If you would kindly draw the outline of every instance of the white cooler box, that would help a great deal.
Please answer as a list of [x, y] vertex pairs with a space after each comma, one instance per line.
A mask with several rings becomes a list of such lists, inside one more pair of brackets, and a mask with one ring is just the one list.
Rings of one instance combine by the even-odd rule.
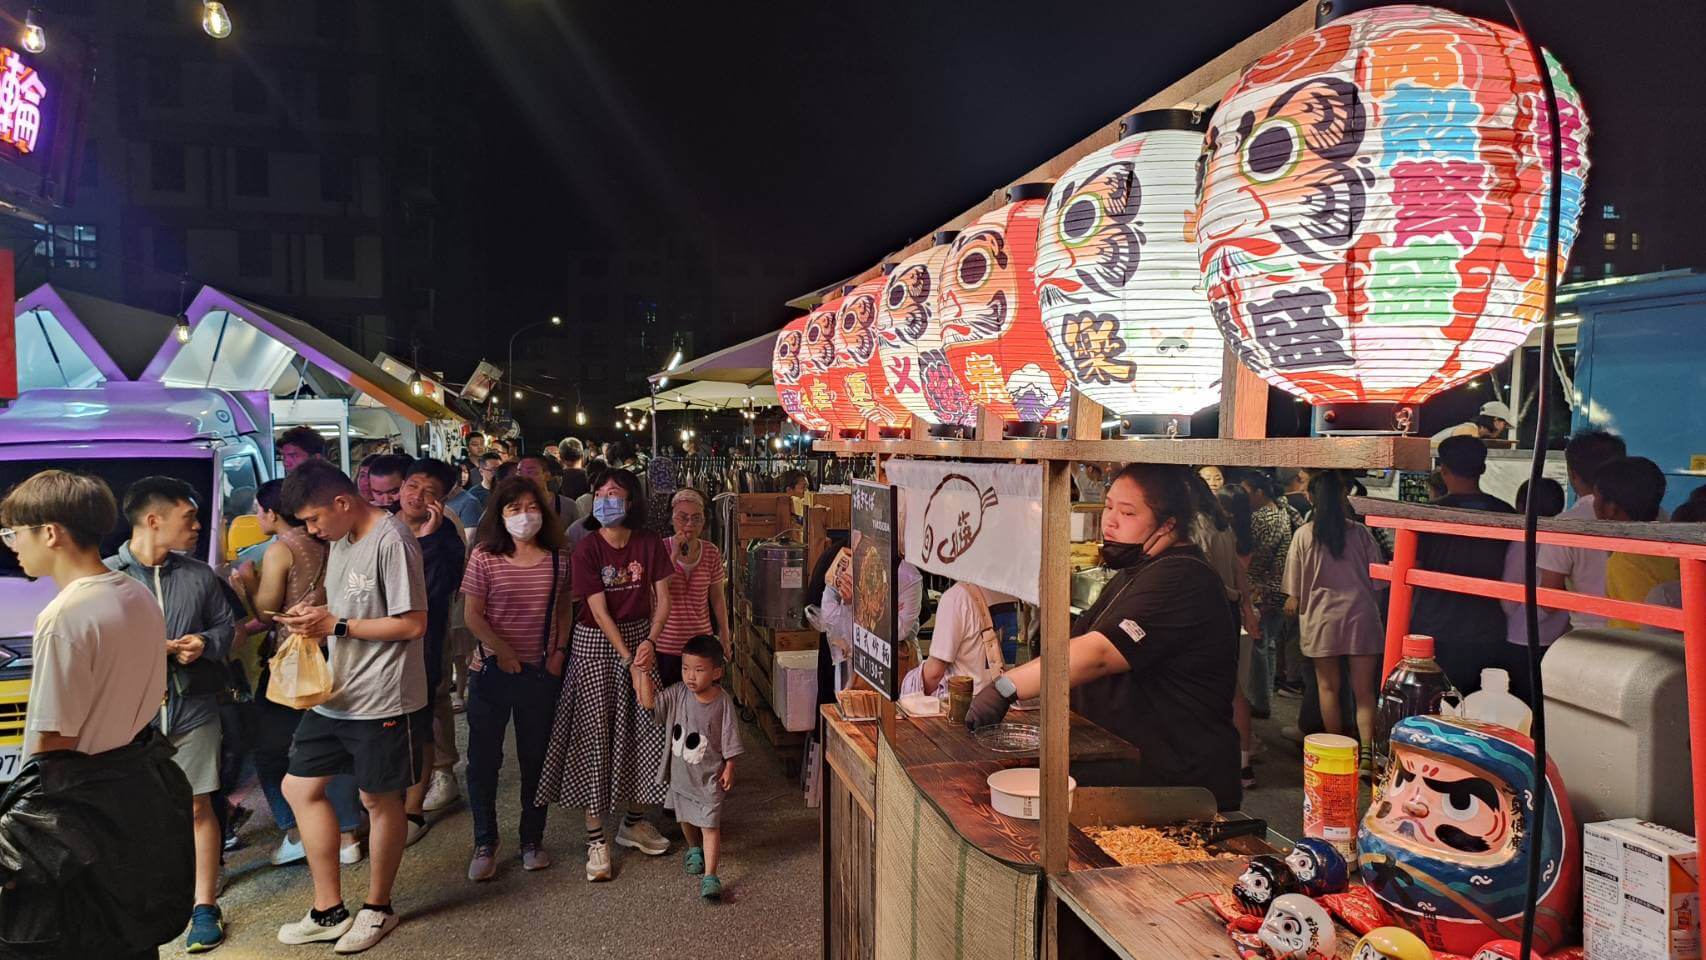
[[815, 729], [817, 712], [817, 678], [818, 650], [777, 652], [774, 656], [772, 678], [771, 703], [778, 717], [789, 732], [805, 732]]

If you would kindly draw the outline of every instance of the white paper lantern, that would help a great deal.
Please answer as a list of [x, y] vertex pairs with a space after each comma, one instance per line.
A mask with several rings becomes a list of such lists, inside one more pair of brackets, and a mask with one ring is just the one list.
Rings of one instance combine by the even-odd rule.
[[942, 230], [933, 236], [934, 246], [900, 261], [890, 273], [878, 308], [877, 331], [883, 370], [895, 398], [908, 412], [932, 425], [969, 426], [975, 422], [976, 410], [964, 390], [959, 388], [946, 358], [936, 300], [951, 245], [958, 233]]

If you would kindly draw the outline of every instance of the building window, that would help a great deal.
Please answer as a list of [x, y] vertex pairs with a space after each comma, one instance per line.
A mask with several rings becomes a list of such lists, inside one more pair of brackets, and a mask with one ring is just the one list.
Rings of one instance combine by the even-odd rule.
[[35, 231], [39, 238], [34, 241], [34, 255], [45, 258], [49, 268], [80, 269], [97, 269], [99, 265], [97, 226], [86, 224], [34, 224]]
[[261, 197], [267, 196], [269, 192], [269, 156], [263, 148], [238, 148], [235, 152], [235, 191], [238, 196]]
[[337, 121], [349, 120], [351, 87], [347, 74], [340, 71], [322, 71], [318, 76], [318, 96], [319, 114], [322, 119]]
[[99, 159], [98, 142], [93, 139], [85, 140], [78, 177], [78, 185], [85, 187], [94, 187], [99, 185]]
[[[234, 64], [232, 95], [233, 110], [238, 113], [256, 115], [267, 113], [269, 108], [269, 94], [264, 80], [253, 68], [246, 64]], [[245, 11], [246, 19], [249, 11]]]
[[270, 278], [273, 273], [273, 252], [272, 235], [266, 232], [256, 231], [240, 231], [238, 235], [238, 274], [246, 278]]
[[1602, 219], [1609, 221], [1619, 220], [1620, 216], [1619, 212], [1615, 204], [1608, 203], [1603, 205], [1602, 210]]
[[354, 198], [353, 161], [349, 156], [330, 154], [323, 154], [320, 159], [321, 194], [324, 201], [333, 202], [351, 202]]
[[155, 143], [151, 145], [150, 170], [150, 187], [156, 191], [183, 192], [186, 188], [186, 160], [185, 149], [181, 144], [167, 143]]
[[1637, 232], [1631, 232], [1630, 237], [1630, 249], [1633, 251], [1639, 251], [1641, 248], [1641, 234]]
[[187, 242], [185, 229], [175, 227], [154, 227], [152, 231], [154, 264], [159, 270], [173, 274], [184, 274], [187, 270]]
[[147, 89], [149, 104], [155, 107], [173, 108], [182, 106], [182, 62], [175, 59], [155, 58], [148, 61], [147, 68]]
[[1581, 263], [1571, 264], [1570, 271], [1570, 275], [1571, 279], [1578, 280], [1583, 279], [1585, 275], [1585, 269]]
[[1603, 248], [1607, 251], [1614, 251], [1617, 249], [1618, 235], [1615, 231], [1606, 231], [1603, 236]]
[[1615, 275], [1615, 265], [1611, 262], [1606, 262], [1602, 264], [1602, 276], [1608, 278]]
[[318, 0], [315, 13], [315, 35], [323, 39], [334, 40], [342, 38], [346, 31], [346, 16], [348, 0]]
[[329, 234], [322, 236], [322, 271], [324, 278], [329, 280], [350, 281], [355, 280], [355, 245], [353, 236], [346, 234]]

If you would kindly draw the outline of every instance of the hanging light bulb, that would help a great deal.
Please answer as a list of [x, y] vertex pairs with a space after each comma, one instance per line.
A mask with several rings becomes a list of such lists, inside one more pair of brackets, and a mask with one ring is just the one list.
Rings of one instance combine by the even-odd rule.
[[520, 390], [516, 390], [514, 393], [514, 399], [518, 400], [523, 399], [523, 392]]
[[419, 397], [424, 395], [425, 391], [425, 387], [420, 375], [417, 373], [410, 377], [409, 386], [410, 393], [414, 396]]
[[577, 410], [575, 417], [576, 424], [582, 426], [586, 425], [587, 419], [584, 411]]
[[178, 343], [183, 344], [188, 344], [192, 337], [192, 330], [186, 315], [180, 314], [177, 319], [174, 329], [174, 335]]
[[782, 440], [779, 436], [772, 438], [771, 446], [775, 450], [781, 450], [783, 445]]
[[37, 9], [32, 6], [26, 15], [25, 23], [20, 36], [20, 42], [24, 49], [31, 53], [42, 53], [46, 48], [45, 32], [37, 20]]
[[560, 405], [556, 404], [551, 404], [551, 412], [554, 414], [560, 413]]
[[223, 39], [229, 36], [232, 31], [233, 23], [229, 13], [219, 0], [204, 0], [201, 24], [204, 31], [211, 37], [217, 39]]
[[562, 319], [559, 315], [554, 315], [549, 319], [552, 326], [562, 326]]

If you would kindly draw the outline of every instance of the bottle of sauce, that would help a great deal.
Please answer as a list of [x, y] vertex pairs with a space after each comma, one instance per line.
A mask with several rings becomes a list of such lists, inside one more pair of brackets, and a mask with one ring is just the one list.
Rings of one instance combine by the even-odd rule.
[[1392, 728], [1401, 720], [1412, 716], [1458, 714], [1462, 698], [1435, 660], [1435, 642], [1433, 637], [1410, 633], [1402, 640], [1402, 659], [1383, 683], [1378, 702], [1374, 748], [1377, 775], [1384, 776], [1390, 753], [1390, 736]]

